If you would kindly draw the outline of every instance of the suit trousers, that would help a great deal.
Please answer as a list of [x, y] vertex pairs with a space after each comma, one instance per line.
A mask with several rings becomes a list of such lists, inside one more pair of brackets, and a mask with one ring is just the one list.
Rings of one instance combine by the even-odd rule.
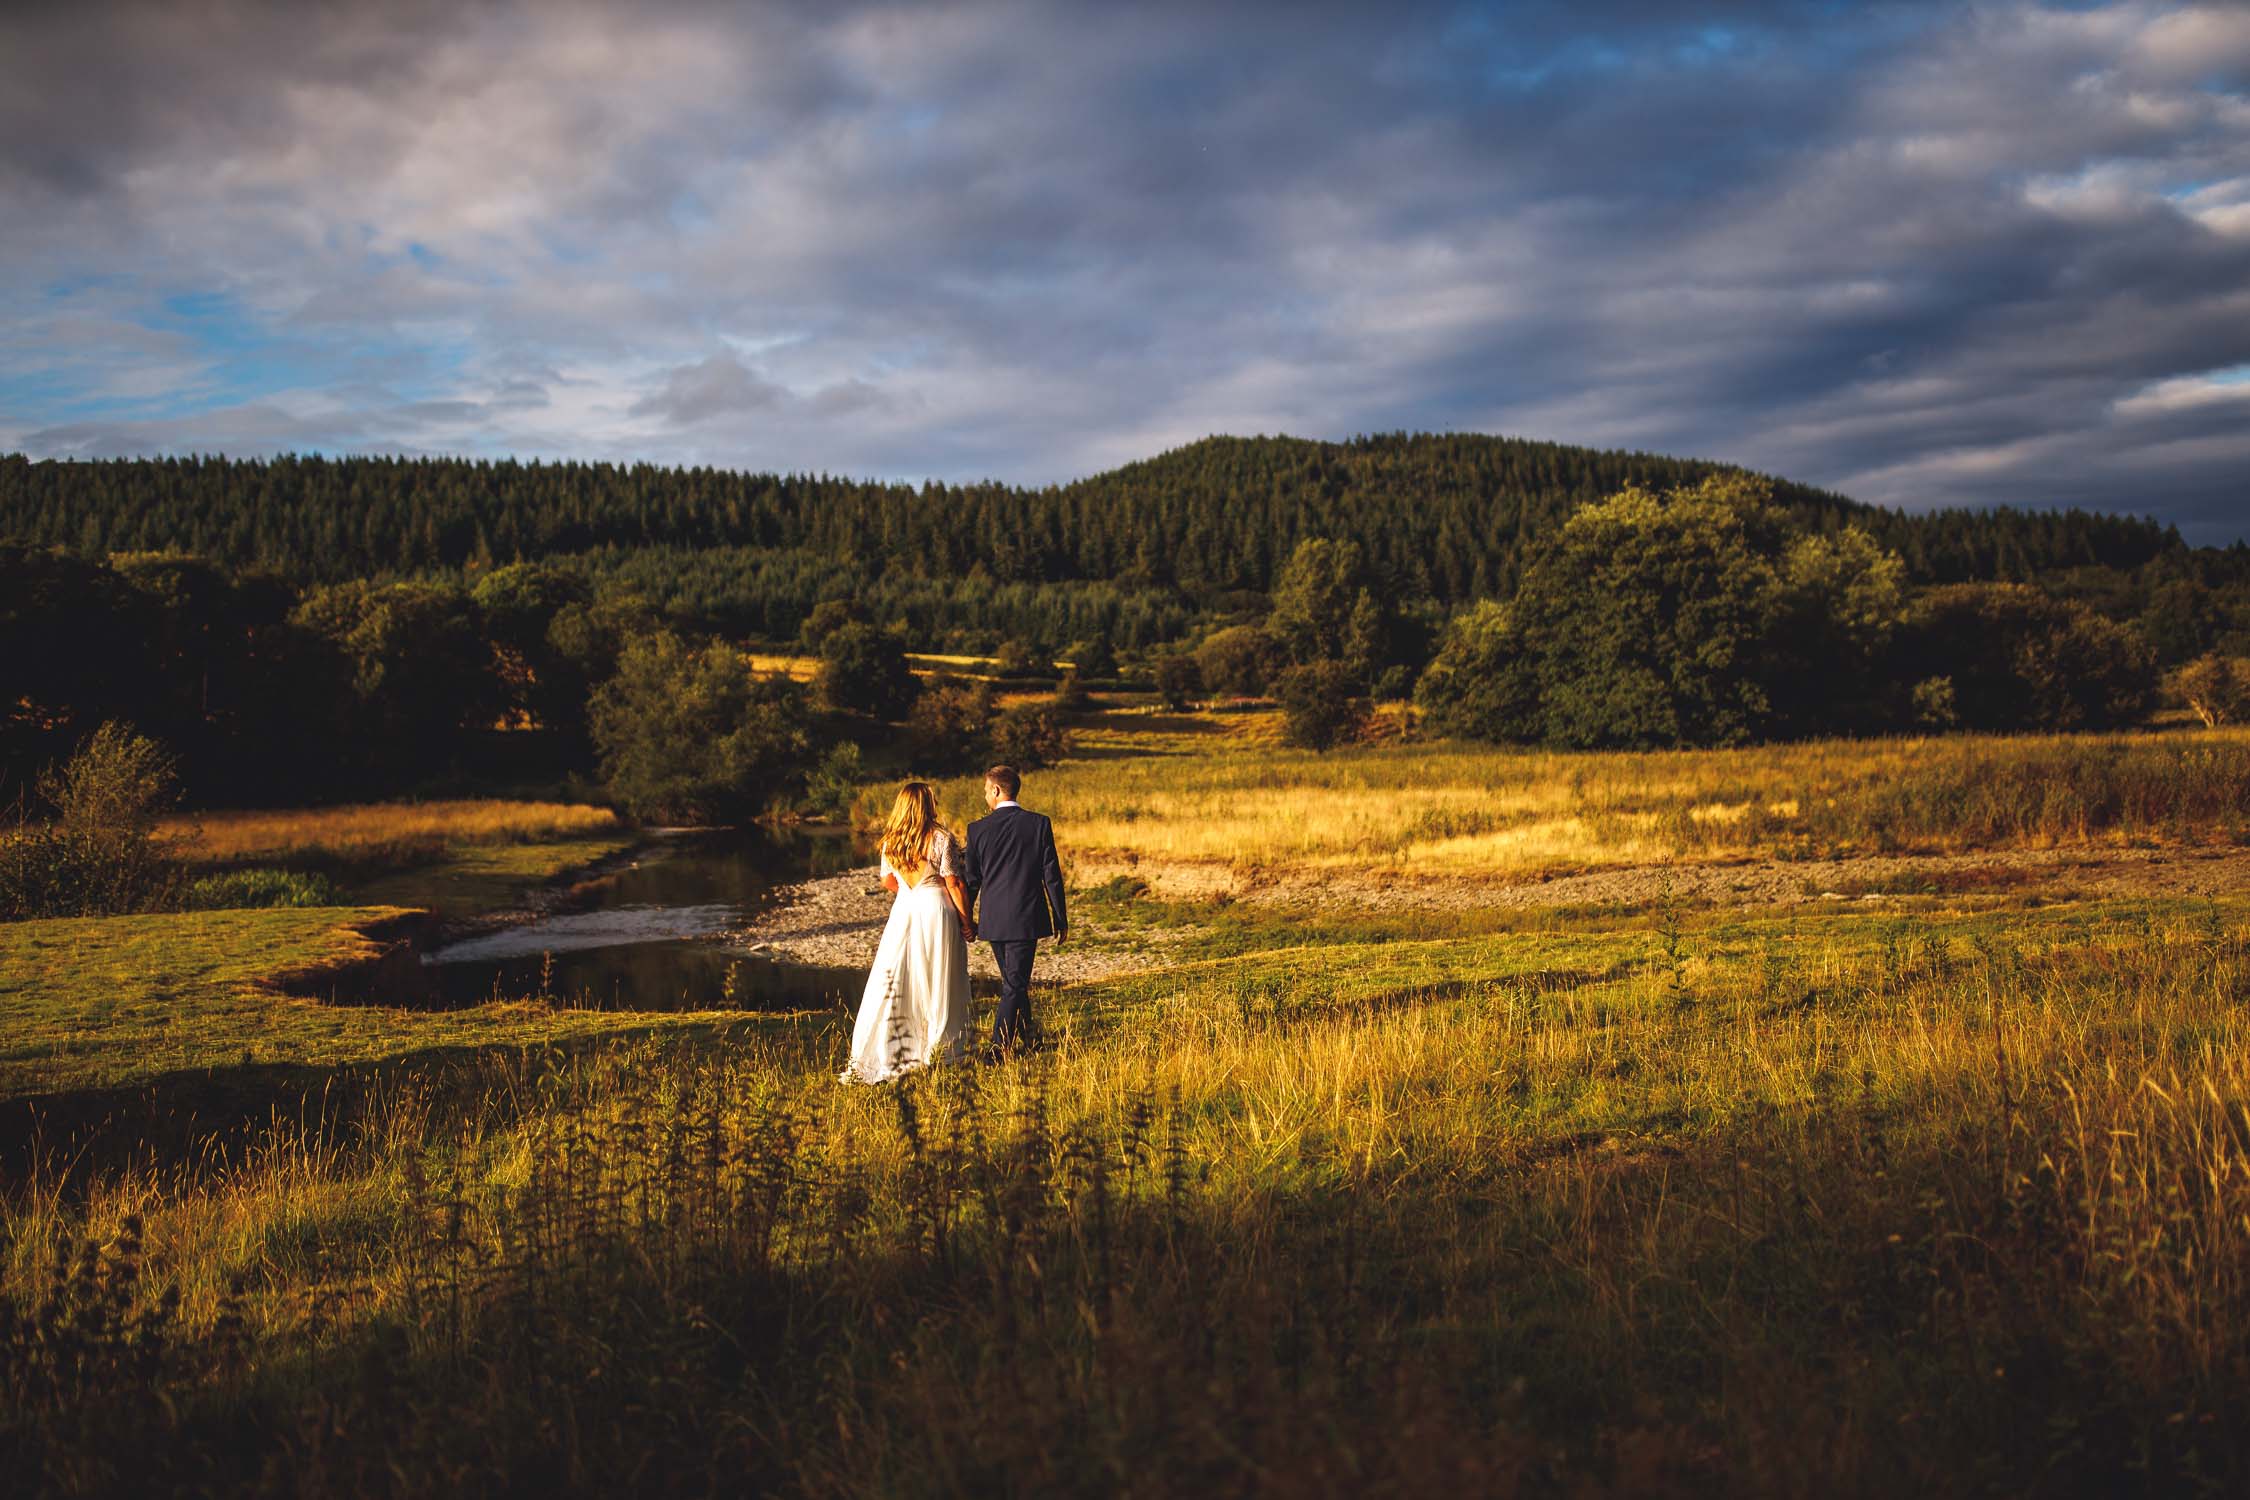
[[993, 1044], [998, 1047], [1022, 1045], [1032, 1040], [1033, 1028], [1030, 1008], [1029, 989], [1037, 943], [1036, 939], [994, 940], [990, 943], [1000, 974], [1000, 997], [994, 1023]]

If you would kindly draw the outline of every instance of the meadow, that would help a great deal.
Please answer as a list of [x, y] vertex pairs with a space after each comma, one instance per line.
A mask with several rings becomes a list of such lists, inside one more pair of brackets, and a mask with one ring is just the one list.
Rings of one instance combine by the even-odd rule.
[[[2250, 835], [2250, 732], [1826, 741], [1738, 750], [1595, 754], [1401, 742], [1329, 756], [1282, 746], [1271, 711], [1239, 714], [1107, 714], [1079, 733], [1075, 758], [1034, 778], [1039, 806], [1071, 831], [1071, 848], [1092, 865], [1209, 867], [1331, 876], [1365, 871], [1393, 879], [1529, 878], [1603, 867], [1901, 851], [1932, 852], [2161, 840], [2239, 843]], [[982, 812], [978, 777], [944, 781], [940, 800], [961, 821]]]
[[[1494, 931], [1297, 906], [1250, 916], [1185, 961], [1040, 995], [1052, 1045], [1017, 1064], [952, 1068], [877, 1091], [835, 1086], [848, 1017], [568, 1015], [531, 996], [506, 1009], [523, 1033], [430, 1045], [478, 1016], [258, 996], [248, 933], [146, 991], [192, 1029], [208, 995], [243, 1009], [199, 1061], [213, 1078], [270, 1005], [269, 1055], [379, 1063], [344, 1104], [274, 1112], [146, 1152], [45, 1157], [9, 1178], [0, 1246], [0, 1456], [55, 1492], [1035, 1494], [1612, 1493], [1770, 1495], [2233, 1493], [2250, 1475], [2250, 899], [1979, 900], [1937, 895], [1903, 903], [1541, 912]], [[1783, 859], [1806, 849], [2232, 843], [2250, 815], [2241, 735], [1834, 745], [1653, 757], [1545, 756], [1404, 743], [1311, 758], [1266, 745], [1258, 715], [1109, 715], [1085, 725], [1075, 755], [1030, 784], [1070, 837], [1086, 925], [1186, 919], [1105, 870], [1250, 863], [1327, 879], [1359, 866], [1467, 883], [1639, 860]], [[22, 983], [126, 991], [146, 954], [73, 966], [44, 932], [49, 959]], [[292, 1032], [298, 1009], [367, 1018], [359, 1039]], [[336, 913], [243, 914], [303, 921], [256, 944], [314, 946]], [[66, 1065], [86, 1089], [131, 1058], [94, 1048]]]

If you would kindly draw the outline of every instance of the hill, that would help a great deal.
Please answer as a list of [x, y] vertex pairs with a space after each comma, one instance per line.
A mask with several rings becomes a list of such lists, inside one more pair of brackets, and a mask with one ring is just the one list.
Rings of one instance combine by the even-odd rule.
[[[1317, 535], [1356, 540], [1401, 596], [1445, 607], [1512, 591], [1530, 551], [1575, 506], [1632, 484], [1669, 488], [1728, 467], [1705, 461], [1470, 434], [1382, 434], [1334, 444], [1283, 437], [1215, 437], [1063, 486], [891, 484], [818, 476], [598, 464], [315, 456], [48, 461], [0, 455], [0, 534], [81, 552], [183, 551], [304, 581], [471, 572], [517, 559], [575, 560], [590, 572], [631, 584], [666, 606], [742, 631], [786, 637], [818, 599], [849, 596], [933, 635], [1033, 634], [1059, 642], [1102, 630], [1124, 645], [1170, 638], [1240, 594], [1265, 592], [1298, 540]], [[2033, 579], [2091, 568], [2121, 575], [2156, 564], [2184, 576], [2199, 572], [2198, 557], [2171, 529], [2131, 517], [2004, 510], [1905, 515], [1779, 479], [1776, 495], [1816, 530], [1858, 523], [1901, 554], [1918, 580]]]

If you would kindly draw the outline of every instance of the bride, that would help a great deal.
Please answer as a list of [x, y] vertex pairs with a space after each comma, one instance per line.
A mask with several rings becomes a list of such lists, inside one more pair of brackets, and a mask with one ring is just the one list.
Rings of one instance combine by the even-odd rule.
[[911, 780], [900, 789], [881, 839], [883, 883], [896, 894], [859, 1007], [845, 1080], [873, 1084], [944, 1058], [957, 1059], [963, 1051], [971, 1006], [967, 956], [976, 932], [960, 870], [961, 844], [939, 821], [934, 793], [927, 783]]

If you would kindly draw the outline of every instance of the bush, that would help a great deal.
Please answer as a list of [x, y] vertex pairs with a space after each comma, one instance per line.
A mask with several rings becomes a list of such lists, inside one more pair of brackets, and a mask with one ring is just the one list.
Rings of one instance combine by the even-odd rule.
[[1072, 669], [1081, 679], [1088, 681], [1108, 681], [1117, 677], [1118, 667], [1113, 647], [1107, 635], [1098, 635], [1074, 644], [1067, 649]]
[[1051, 764], [1068, 751], [1068, 736], [1056, 707], [1051, 703], [1034, 702], [1015, 705], [999, 713], [992, 723], [990, 741], [991, 758], [1022, 770], [1035, 769]]
[[1065, 672], [1057, 686], [1053, 701], [1058, 710], [1065, 713], [1082, 713], [1090, 706], [1091, 698], [1077, 670], [1072, 669]]
[[183, 895], [183, 906], [191, 910], [324, 907], [341, 904], [341, 897], [330, 880], [324, 875], [258, 867], [203, 877], [189, 884]]
[[815, 814], [833, 818], [847, 816], [861, 784], [866, 779], [861, 748], [857, 743], [846, 741], [830, 747], [808, 775], [806, 801], [808, 809]]
[[1959, 726], [1960, 716], [1953, 681], [1947, 676], [1925, 678], [1913, 686], [1910, 695], [1910, 704], [1915, 722], [1925, 728], [1941, 731]]
[[2106, 730], [2139, 721], [2151, 704], [2154, 685], [2150, 651], [2132, 632], [2105, 619], [2080, 603], [2055, 599], [2030, 586], [2015, 584], [1960, 584], [1932, 589], [1913, 610], [1901, 640], [1907, 682], [1942, 676], [1952, 679], [1954, 709], [1963, 728], [1989, 732]]
[[1203, 689], [1203, 680], [1195, 658], [1182, 649], [1164, 652], [1156, 659], [1154, 670], [1155, 687], [1164, 706], [1175, 711], [1184, 710]]
[[1321, 660], [1290, 668], [1279, 678], [1276, 691], [1285, 712], [1284, 738], [1288, 744], [1323, 752], [1348, 739], [1356, 737], [1366, 719], [1365, 708], [1357, 696], [1356, 672], [1344, 662]]
[[117, 722], [104, 723], [61, 769], [41, 776], [38, 793], [54, 814], [49, 821], [26, 824], [0, 842], [0, 918], [15, 920], [38, 917], [121, 914], [163, 905], [176, 881], [176, 864], [154, 834], [159, 817], [177, 800], [174, 762], [161, 746]]
[[825, 637], [816, 689], [824, 705], [833, 710], [864, 714], [887, 722], [899, 719], [911, 708], [921, 688], [907, 663], [904, 642], [896, 635], [868, 624], [848, 623], [837, 627]]
[[1011, 678], [1044, 677], [1053, 675], [1055, 669], [1049, 653], [1041, 646], [1019, 639], [1009, 639], [1000, 645], [995, 654], [996, 671], [1002, 676]]
[[1249, 697], [1265, 694], [1281, 657], [1277, 644], [1261, 626], [1245, 625], [1218, 630], [1195, 649], [1195, 662], [1205, 690], [1215, 694]]
[[934, 772], [965, 772], [979, 770], [991, 762], [986, 754], [995, 710], [991, 685], [941, 673], [926, 685], [907, 720], [909, 745], [916, 764]]
[[667, 631], [632, 639], [621, 656], [617, 674], [597, 691], [591, 705], [592, 732], [609, 790], [635, 817], [682, 822], [724, 821], [756, 815], [803, 761], [807, 746], [802, 690], [786, 677], [755, 675], [739, 652], [721, 641], [694, 647]]
[[832, 633], [847, 625], [864, 622], [864, 615], [856, 604], [848, 600], [828, 599], [815, 605], [801, 624], [799, 634], [802, 642], [808, 650], [821, 651]]
[[2192, 712], [2208, 729], [2250, 721], [2250, 660], [2211, 652], [2175, 670], [2164, 680], [2166, 698]]

